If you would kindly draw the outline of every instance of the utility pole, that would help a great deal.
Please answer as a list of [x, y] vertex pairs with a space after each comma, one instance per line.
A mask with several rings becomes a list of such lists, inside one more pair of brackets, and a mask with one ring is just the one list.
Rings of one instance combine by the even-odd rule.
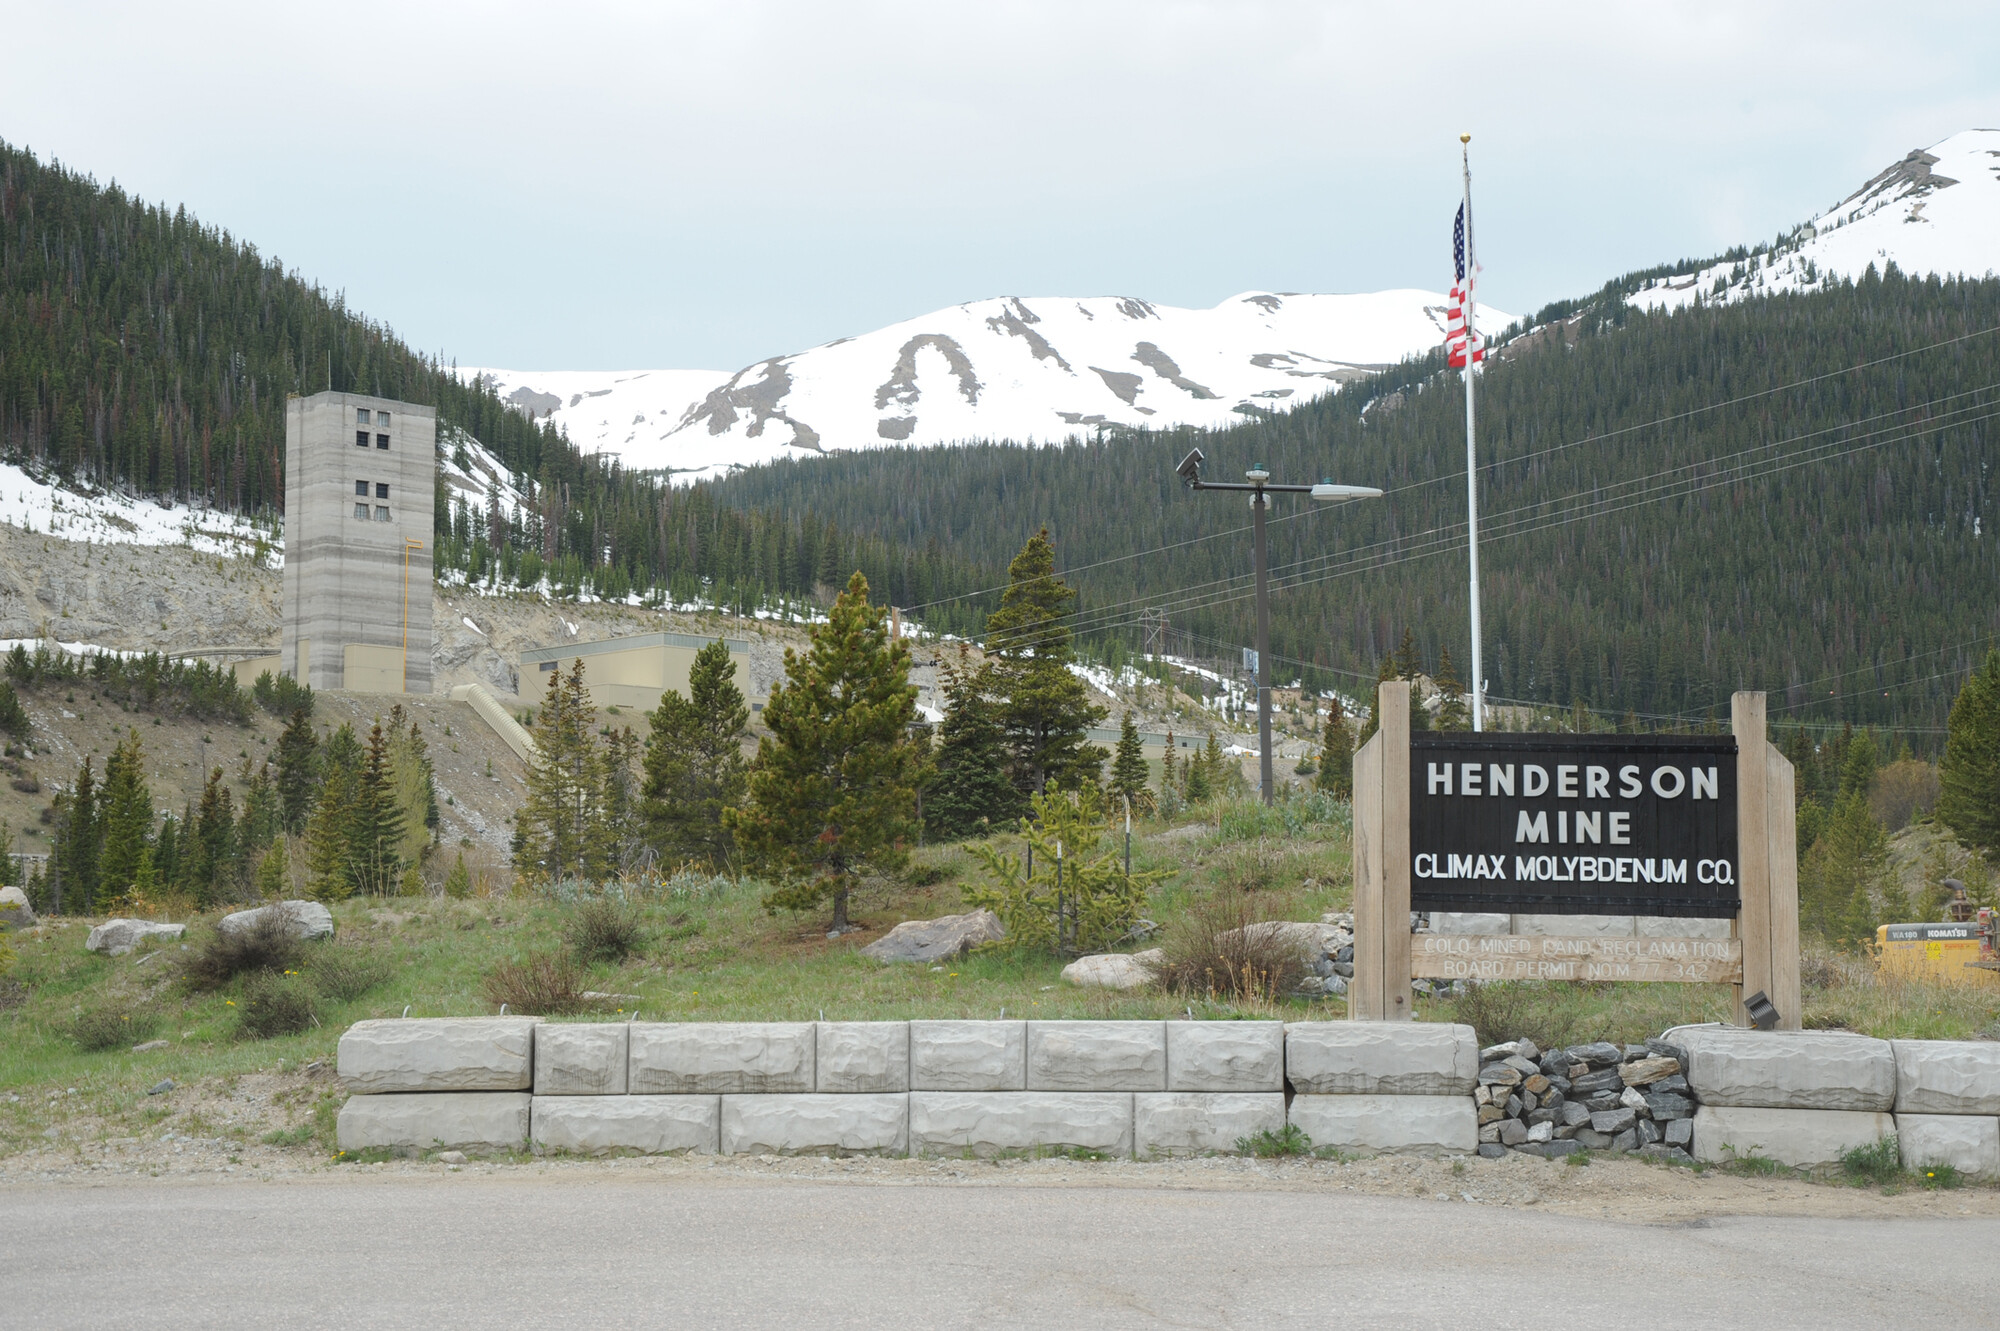
[[1256, 620], [1256, 651], [1261, 799], [1267, 806], [1274, 802], [1273, 744], [1271, 734], [1268, 575], [1266, 519], [1272, 493], [1301, 493], [1321, 502], [1340, 502], [1354, 499], [1382, 497], [1383, 491], [1377, 488], [1336, 485], [1328, 478], [1315, 485], [1271, 484], [1269, 470], [1260, 462], [1246, 472], [1246, 483], [1205, 482], [1200, 472], [1206, 456], [1196, 448], [1176, 468], [1188, 489], [1248, 492], [1253, 514]]

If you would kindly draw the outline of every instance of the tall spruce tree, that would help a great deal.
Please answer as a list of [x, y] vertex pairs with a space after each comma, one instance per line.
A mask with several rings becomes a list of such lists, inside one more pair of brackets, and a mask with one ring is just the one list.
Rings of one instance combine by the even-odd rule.
[[1129, 710], [1122, 715], [1120, 735], [1111, 767], [1110, 791], [1130, 802], [1131, 809], [1137, 813], [1145, 813], [1151, 806], [1148, 765], [1144, 756], [1143, 742], [1133, 715]]
[[402, 850], [406, 819], [397, 795], [388, 739], [379, 720], [371, 728], [349, 821], [350, 852], [356, 889], [370, 895], [390, 895], [398, 889], [405, 865]]
[[181, 858], [182, 884], [202, 910], [226, 899], [235, 884], [237, 865], [235, 839], [236, 827], [233, 796], [225, 781], [223, 769], [218, 766], [210, 771], [195, 812], [186, 853]]
[[70, 792], [61, 797], [57, 807], [59, 823], [55, 854], [62, 908], [71, 913], [92, 913], [96, 909], [102, 835], [95, 779], [90, 759], [86, 755]]
[[927, 827], [939, 838], [956, 839], [980, 835], [1009, 825], [1026, 807], [1025, 799], [1008, 778], [1008, 752], [998, 706], [991, 695], [991, 673], [985, 668], [971, 664], [969, 646], [960, 643], [956, 661], [940, 659], [938, 669], [945, 707], [931, 761], [932, 771], [924, 793], [924, 816]]
[[602, 872], [607, 847], [601, 843], [602, 819], [603, 763], [590, 726], [594, 713], [585, 682], [585, 666], [579, 656], [568, 673], [553, 671], [533, 728], [535, 750], [529, 764], [527, 796], [516, 817], [515, 867], [532, 881], [593, 880]]
[[987, 621], [986, 648], [1000, 702], [1000, 718], [1012, 756], [1011, 780], [1022, 794], [1040, 793], [1052, 780], [1065, 787], [1099, 779], [1106, 753], [1088, 742], [1088, 730], [1106, 716], [1105, 710], [1092, 704], [1084, 682], [1072, 671], [1073, 649], [1067, 618], [1077, 593], [1056, 575], [1054, 547], [1045, 527], [1028, 541], [1008, 566], [1009, 583], [998, 608]]
[[1990, 651], [1981, 667], [1969, 677], [1950, 709], [1945, 750], [1939, 766], [1939, 794], [1935, 814], [1965, 846], [2000, 864], [2000, 650]]
[[393, 798], [401, 813], [403, 828], [398, 849], [399, 860], [406, 865], [417, 864], [435, 839], [441, 823], [433, 766], [417, 721], [407, 717], [401, 704], [392, 706], [387, 731], [387, 761]]
[[1329, 698], [1329, 708], [1322, 734], [1322, 749], [1316, 783], [1318, 789], [1341, 799], [1351, 799], [1353, 794], [1354, 737], [1339, 696]]
[[746, 785], [748, 764], [741, 748], [750, 714], [743, 693], [733, 680], [737, 670], [725, 642], [718, 640], [699, 650], [690, 669], [688, 696], [668, 689], [649, 718], [650, 728], [645, 744], [639, 806], [645, 841], [654, 853], [672, 863], [693, 862], [720, 869], [733, 861], [734, 840], [723, 821], [723, 811], [741, 803]]
[[358, 773], [343, 765], [329, 764], [322, 786], [318, 792], [305, 830], [307, 886], [314, 899], [329, 903], [347, 899], [355, 892], [355, 882], [352, 849], [354, 841], [351, 828]]
[[301, 707], [293, 711], [277, 743], [277, 786], [282, 808], [283, 828], [289, 835], [300, 835], [304, 830], [311, 811], [319, 774], [319, 744], [311, 726], [309, 709]]
[[100, 865], [103, 902], [107, 906], [129, 896], [137, 885], [143, 865], [149, 854], [154, 818], [151, 792], [143, 774], [144, 757], [139, 732], [133, 727], [114, 749], [107, 763], [102, 799], [103, 848]]
[[869, 604], [867, 581], [856, 571], [830, 611], [826, 623], [813, 627], [808, 652], [786, 651], [786, 680], [774, 688], [762, 718], [770, 730], [751, 769], [747, 803], [724, 816], [750, 861], [779, 876], [784, 885], [765, 898], [766, 909], [804, 911], [830, 902], [832, 931], [848, 928], [850, 896], [866, 874], [894, 871], [906, 861], [905, 841], [914, 835], [917, 755], [908, 733], [917, 691], [908, 684], [909, 647], [888, 635], [885, 608]]

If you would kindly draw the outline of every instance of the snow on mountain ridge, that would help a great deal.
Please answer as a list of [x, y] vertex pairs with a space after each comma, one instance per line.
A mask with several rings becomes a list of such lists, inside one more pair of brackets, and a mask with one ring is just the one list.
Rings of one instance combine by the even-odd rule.
[[[1125, 297], [1004, 297], [972, 302], [727, 373], [695, 371], [541, 373], [467, 368], [461, 374], [485, 376], [505, 400], [559, 424], [586, 451], [617, 453], [632, 468], [667, 470], [688, 481], [785, 456], [981, 439], [1052, 441], [1102, 428], [1228, 424], [1254, 412], [1297, 405], [1442, 341], [1445, 296], [1406, 289], [1353, 295], [1245, 292], [1208, 309], [1183, 309]], [[1513, 320], [1505, 312], [1482, 310], [1481, 325], [1495, 329]]]
[[1813, 288], [1862, 276], [1871, 263], [1880, 271], [1891, 261], [1908, 274], [1983, 277], [2000, 270], [2000, 129], [1973, 129], [1960, 132], [1891, 164], [1839, 203], [1791, 232], [1780, 244], [1745, 259], [1715, 263], [1694, 273], [1655, 279], [1628, 299], [1633, 306], [1649, 309], [1677, 309], [1697, 300], [1726, 301]]

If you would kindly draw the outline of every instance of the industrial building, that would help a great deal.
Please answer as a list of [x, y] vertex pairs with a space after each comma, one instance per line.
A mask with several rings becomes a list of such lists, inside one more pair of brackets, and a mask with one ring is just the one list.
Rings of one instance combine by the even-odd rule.
[[434, 528], [436, 419], [435, 408], [353, 393], [325, 392], [287, 401], [284, 620], [280, 661], [287, 672], [310, 687], [374, 693], [429, 693], [432, 688], [432, 544]]
[[[690, 671], [696, 654], [716, 638], [669, 632], [662, 632], [525, 650], [519, 654], [519, 692], [524, 699], [539, 697], [547, 686], [548, 673], [567, 670], [572, 660], [583, 659], [587, 686], [594, 706], [654, 710], [664, 692], [670, 689], [688, 696]], [[743, 692], [753, 711], [761, 711], [766, 697], [754, 688], [749, 677], [750, 646], [746, 640], [723, 639], [737, 669], [733, 682]]]

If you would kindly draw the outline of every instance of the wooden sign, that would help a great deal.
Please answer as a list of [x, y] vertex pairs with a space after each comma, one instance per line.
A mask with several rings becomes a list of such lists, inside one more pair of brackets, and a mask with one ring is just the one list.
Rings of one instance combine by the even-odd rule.
[[1593, 938], [1505, 935], [1416, 935], [1411, 938], [1411, 970], [1414, 978], [1500, 980], [1619, 981], [1740, 984], [1743, 970], [1741, 941], [1733, 939], [1665, 938]]

